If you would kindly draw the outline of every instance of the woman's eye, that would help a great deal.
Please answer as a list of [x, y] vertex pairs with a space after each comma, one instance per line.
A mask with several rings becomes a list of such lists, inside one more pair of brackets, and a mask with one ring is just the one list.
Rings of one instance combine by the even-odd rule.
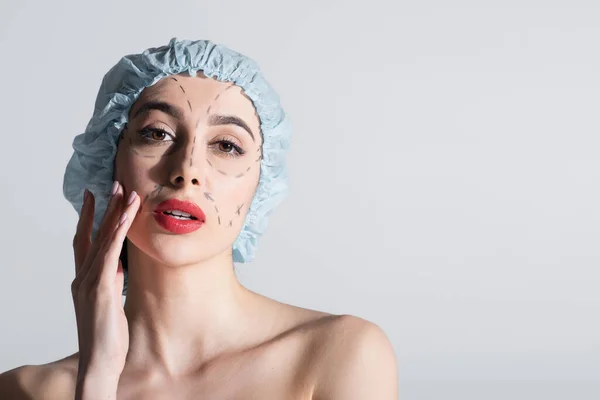
[[238, 157], [244, 154], [245, 152], [241, 147], [232, 142], [228, 140], [223, 139], [218, 141], [213, 144], [216, 145], [216, 150], [220, 153], [226, 156], [231, 157]]
[[152, 138], [156, 140], [161, 140], [165, 138], [166, 136], [167, 135], [163, 132], [157, 131], [153, 131], [152, 134]]
[[219, 145], [219, 150], [229, 153], [230, 152], [234, 149], [232, 143], [226, 142], [220, 142]]
[[140, 135], [147, 140], [159, 142], [172, 141], [171, 136], [169, 133], [162, 129], [156, 128], [146, 128], [140, 131]]

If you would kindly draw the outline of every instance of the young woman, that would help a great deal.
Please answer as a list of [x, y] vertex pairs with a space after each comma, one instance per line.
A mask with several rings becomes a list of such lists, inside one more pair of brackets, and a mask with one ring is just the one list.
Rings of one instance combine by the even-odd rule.
[[122, 58], [105, 76], [96, 101], [95, 112], [84, 133], [74, 138], [74, 153], [65, 172], [64, 193], [80, 215], [74, 238], [75, 278], [71, 286], [78, 328], [79, 352], [49, 364], [22, 366], [0, 375], [0, 399], [327, 399], [334, 400], [371, 399], [390, 400], [398, 398], [396, 362], [392, 346], [378, 325], [350, 315], [334, 315], [280, 303], [241, 286], [236, 277], [232, 263], [250, 261], [269, 214], [287, 189], [284, 156], [289, 142], [290, 126], [276, 95], [253, 62], [240, 54], [207, 41], [172, 40], [166, 45]]

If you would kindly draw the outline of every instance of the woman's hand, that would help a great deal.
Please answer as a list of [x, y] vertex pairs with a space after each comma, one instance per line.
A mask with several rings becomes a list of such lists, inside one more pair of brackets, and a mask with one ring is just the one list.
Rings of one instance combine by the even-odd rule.
[[75, 309], [78, 333], [79, 351], [79, 367], [78, 382], [89, 381], [90, 376], [101, 378], [105, 384], [114, 384], [115, 389], [124, 367], [129, 345], [128, 325], [122, 304], [122, 292], [124, 284], [124, 273], [119, 257], [128, 230], [139, 208], [139, 196], [133, 191], [128, 198], [129, 205], [125, 202], [123, 188], [116, 181], [112, 195], [97, 234], [92, 243], [91, 238], [95, 204], [94, 196], [87, 190], [76, 232], [73, 241], [76, 271], [76, 276], [72, 283], [71, 288]]

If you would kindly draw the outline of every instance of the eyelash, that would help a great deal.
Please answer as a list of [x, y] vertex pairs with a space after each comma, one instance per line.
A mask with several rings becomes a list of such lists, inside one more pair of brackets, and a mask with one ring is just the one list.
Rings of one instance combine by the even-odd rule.
[[150, 138], [149, 136], [153, 133], [158, 133], [163, 134], [172, 138], [171, 142], [172, 141], [175, 141], [174, 140], [173, 136], [166, 131], [162, 129], [158, 128], [151, 128], [147, 127], [147, 128], [142, 129], [138, 132], [139, 134], [145, 142], [151, 145], [161, 145], [161, 142], [165, 142], [165, 140], [155, 140]]
[[[155, 140], [148, 137], [153, 133], [159, 133], [172, 138], [173, 139], [168, 141], [175, 141], [172, 135], [166, 131], [160, 128], [151, 128], [149, 127], [142, 129], [138, 132], [144, 141], [150, 145], [161, 145], [161, 142], [165, 142], [165, 140]], [[239, 146], [231, 140], [226, 139], [225, 137], [210, 144], [211, 146], [217, 144], [226, 144], [231, 146], [238, 153], [235, 155], [231, 152], [221, 151], [222, 154], [228, 157], [238, 157], [244, 155], [245, 151]]]

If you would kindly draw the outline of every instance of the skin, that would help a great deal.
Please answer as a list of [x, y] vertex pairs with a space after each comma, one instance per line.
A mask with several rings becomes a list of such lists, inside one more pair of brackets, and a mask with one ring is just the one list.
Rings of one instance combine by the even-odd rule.
[[[102, 387], [115, 390], [102, 398], [135, 399], [273, 399], [390, 399], [398, 399], [397, 365], [392, 346], [383, 331], [375, 324], [352, 315], [335, 315], [285, 304], [251, 291], [240, 284], [234, 274], [231, 247], [240, 230], [258, 183], [261, 137], [258, 117], [251, 102], [236, 85], [208, 78], [200, 73], [195, 77], [182, 74], [165, 78], [143, 92], [131, 109], [129, 122], [120, 139], [115, 164], [115, 179], [122, 184], [115, 198], [115, 213], [106, 219], [115, 227], [123, 209], [131, 215], [121, 228], [110, 228], [127, 236], [129, 279], [125, 306], [121, 311], [113, 302], [108, 323], [101, 323], [98, 317], [86, 324], [84, 315], [103, 315], [102, 302], [78, 295], [85, 291], [78, 287], [74, 296], [75, 308], [82, 310], [78, 316], [79, 352], [48, 364], [21, 366], [0, 375], [0, 398], [23, 399], [73, 399], [77, 389], [79, 398], [94, 399]], [[161, 228], [154, 220], [152, 211], [157, 204], [168, 198], [188, 199], [199, 205], [206, 215], [205, 225], [193, 233], [178, 236]], [[128, 139], [147, 126], [164, 129], [178, 139], [176, 150], [159, 157], [148, 157]], [[90, 257], [76, 247], [76, 280], [86, 268], [100, 271], [97, 285], [107, 281], [111, 299], [118, 298], [123, 275], [118, 267], [93, 264]], [[181, 109], [181, 120], [159, 110], [152, 110], [132, 118], [140, 107], [150, 101], [165, 101]], [[211, 114], [237, 116], [246, 123], [255, 138], [236, 124], [209, 124]], [[244, 157], [228, 158], [223, 154], [233, 150], [230, 146], [214, 142], [228, 137], [245, 150]], [[134, 203], [126, 208], [124, 203], [132, 191], [136, 192]], [[98, 345], [98, 337], [105, 337], [104, 346]], [[96, 333], [87, 335], [85, 326]], [[119, 242], [110, 244], [118, 250]]]

